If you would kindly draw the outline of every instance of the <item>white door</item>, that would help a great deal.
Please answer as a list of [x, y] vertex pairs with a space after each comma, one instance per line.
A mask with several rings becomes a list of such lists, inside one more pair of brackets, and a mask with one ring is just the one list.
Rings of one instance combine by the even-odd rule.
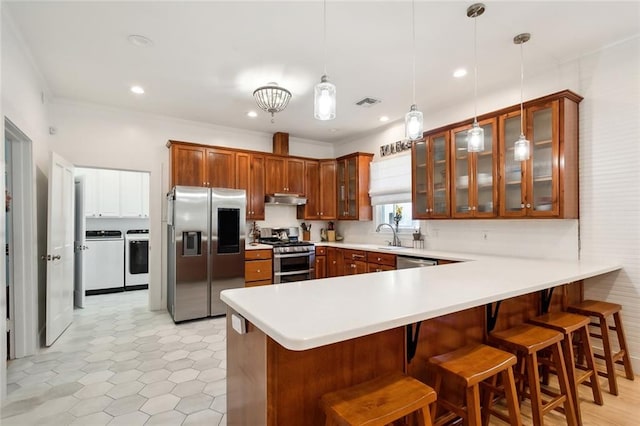
[[86, 228], [85, 207], [85, 191], [86, 187], [85, 176], [75, 176], [75, 213], [74, 217], [75, 223], [74, 262], [74, 305], [80, 308], [84, 308], [85, 298], [85, 272], [83, 266], [83, 260], [84, 252], [87, 247], [85, 243]]
[[74, 283], [73, 279], [74, 265], [74, 180], [73, 165], [51, 151], [48, 193], [48, 206], [47, 253], [45, 257], [47, 262], [46, 293], [46, 345], [50, 346], [64, 331], [71, 324], [73, 315], [73, 301]]

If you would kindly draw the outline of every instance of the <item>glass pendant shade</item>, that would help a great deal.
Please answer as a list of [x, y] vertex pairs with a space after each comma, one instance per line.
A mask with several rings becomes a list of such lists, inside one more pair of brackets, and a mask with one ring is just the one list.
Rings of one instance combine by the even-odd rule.
[[415, 140], [423, 138], [423, 113], [417, 109], [417, 107], [414, 103], [405, 117], [405, 134], [406, 138], [410, 140]]
[[530, 143], [522, 133], [519, 138], [514, 145], [514, 161], [527, 161], [530, 157]]
[[478, 125], [477, 121], [474, 121], [472, 128], [467, 131], [467, 139], [466, 137], [467, 145], [467, 152], [480, 152], [484, 151], [484, 129]]
[[323, 75], [320, 83], [317, 84], [314, 89], [314, 117], [319, 120], [331, 120], [336, 118], [336, 89], [335, 85], [328, 81], [327, 76]]

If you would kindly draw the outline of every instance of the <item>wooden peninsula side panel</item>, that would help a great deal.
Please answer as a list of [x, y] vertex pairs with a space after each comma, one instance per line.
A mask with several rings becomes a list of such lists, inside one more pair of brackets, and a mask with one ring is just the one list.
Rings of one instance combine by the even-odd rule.
[[249, 324], [247, 333], [242, 335], [231, 329], [230, 320], [233, 311], [229, 310], [227, 316], [227, 414], [228, 425], [265, 425], [272, 426], [288, 424], [315, 425], [324, 425], [325, 417], [318, 403], [320, 396], [327, 392], [346, 387], [368, 380], [390, 371], [405, 371], [405, 328], [398, 328], [304, 351], [290, 351], [267, 336], [260, 330]]

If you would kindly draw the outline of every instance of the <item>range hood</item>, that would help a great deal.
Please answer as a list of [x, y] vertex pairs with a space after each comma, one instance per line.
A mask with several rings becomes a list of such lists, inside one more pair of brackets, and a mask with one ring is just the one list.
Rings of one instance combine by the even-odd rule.
[[303, 205], [307, 203], [307, 199], [296, 194], [273, 193], [265, 195], [265, 203], [268, 204], [296, 205]]

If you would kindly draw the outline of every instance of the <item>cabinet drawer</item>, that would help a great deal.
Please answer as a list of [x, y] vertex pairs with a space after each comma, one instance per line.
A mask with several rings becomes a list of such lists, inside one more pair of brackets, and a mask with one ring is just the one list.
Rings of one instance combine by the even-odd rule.
[[325, 246], [321, 247], [316, 247], [315, 250], [315, 255], [318, 256], [325, 256], [327, 253], [327, 247], [323, 247]]
[[272, 257], [272, 250], [268, 249], [261, 249], [257, 250], [245, 250], [245, 259], [248, 260], [271, 259]]
[[366, 261], [366, 251], [360, 250], [345, 249], [343, 252], [344, 257], [345, 261]]
[[371, 252], [367, 252], [367, 263], [374, 263], [382, 265], [386, 265], [395, 268], [396, 264], [396, 255], [392, 254], [385, 253]]
[[374, 272], [380, 272], [384, 271], [395, 270], [395, 266], [386, 265], [382, 264], [374, 263], [368, 263], [367, 266], [367, 272], [371, 273]]
[[245, 287], [252, 287], [256, 286], [271, 285], [273, 280], [269, 279], [268, 280], [254, 281], [249, 282], [245, 282]]
[[270, 259], [268, 260], [261, 260], [249, 261], [245, 262], [245, 282], [253, 281], [266, 280], [270, 280], [272, 275], [272, 263]]

